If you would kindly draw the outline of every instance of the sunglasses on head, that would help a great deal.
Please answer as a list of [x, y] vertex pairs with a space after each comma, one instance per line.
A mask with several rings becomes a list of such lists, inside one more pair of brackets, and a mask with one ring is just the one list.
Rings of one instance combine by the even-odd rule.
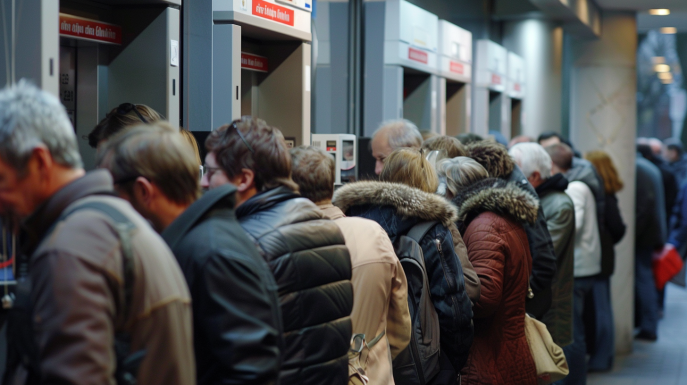
[[[245, 138], [243, 134], [239, 128], [238, 127], [238, 122], [239, 124], [242, 120], [238, 119], [238, 120], [233, 121], [230, 126], [230, 130], [232, 127], [238, 134], [245, 145], [249, 150], [253, 155], [255, 153], [253, 148], [252, 147]], [[227, 135], [229, 132], [229, 128], [226, 132]]]
[[126, 115], [130, 113], [132, 111], [134, 111], [137, 116], [143, 123], [148, 124], [148, 122], [140, 113], [137, 108], [137, 105], [130, 103], [123, 103], [118, 106], [116, 113], [119, 115]]

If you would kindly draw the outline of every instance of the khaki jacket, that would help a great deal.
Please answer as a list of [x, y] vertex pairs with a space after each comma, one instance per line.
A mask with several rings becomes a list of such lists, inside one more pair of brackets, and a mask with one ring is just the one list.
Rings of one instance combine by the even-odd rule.
[[[124, 330], [130, 334], [132, 351], [147, 350], [138, 373], [138, 383], [148, 385], [195, 385], [195, 365], [193, 351], [190, 295], [181, 271], [169, 248], [142, 217], [125, 201], [105, 194], [112, 191], [112, 180], [108, 171], [94, 171], [64, 187], [45, 202], [23, 225], [27, 242], [22, 246], [31, 258], [32, 301], [35, 337], [40, 354], [40, 369], [44, 383], [95, 384], [115, 384], [113, 374], [115, 370], [114, 333]], [[125, 320], [121, 307], [124, 297], [121, 248], [118, 236], [104, 213], [91, 209], [76, 212], [57, 224], [49, 235], [48, 230], [64, 211], [90, 201], [106, 202], [132, 221], [136, 227], [131, 237], [135, 268], [132, 305]]]
[[356, 217], [346, 217], [340, 209], [330, 204], [319, 206], [327, 217], [335, 221], [343, 234], [351, 256], [354, 299], [352, 315], [353, 334], [364, 333], [368, 342], [386, 330], [385, 336], [371, 349], [366, 363], [361, 364], [368, 367], [366, 372], [371, 384], [390, 385], [394, 384], [392, 369], [392, 359], [409, 344], [411, 333], [411, 323], [407, 300], [407, 284], [405, 275], [386, 232], [374, 221]]

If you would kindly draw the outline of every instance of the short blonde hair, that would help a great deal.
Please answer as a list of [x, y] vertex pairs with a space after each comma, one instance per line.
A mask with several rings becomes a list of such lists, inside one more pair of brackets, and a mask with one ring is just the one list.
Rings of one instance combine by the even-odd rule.
[[612, 160], [606, 152], [602, 151], [592, 151], [585, 154], [584, 157], [593, 164], [604, 182], [605, 192], [608, 194], [614, 194], [623, 189], [624, 185]]
[[460, 156], [468, 156], [468, 151], [458, 138], [443, 135], [445, 136], [436, 136], [425, 140], [422, 145], [422, 150], [433, 151], [439, 151], [443, 150], [447, 153], [444, 155], [448, 158], [454, 158]]
[[468, 157], [457, 157], [450, 159], [442, 159], [437, 165], [437, 171], [440, 177], [445, 178], [448, 190], [454, 196], [458, 195], [462, 190], [480, 180], [488, 178], [489, 174], [486, 169], [479, 163], [473, 159]]
[[121, 188], [130, 193], [134, 182], [137, 177], [143, 177], [155, 184], [168, 199], [178, 204], [192, 204], [200, 195], [200, 188], [199, 183], [200, 171], [194, 157], [193, 152], [178, 130], [163, 121], [159, 121], [152, 124], [133, 126], [122, 131], [108, 140], [103, 150], [98, 153], [97, 163], [100, 167], [108, 169], [112, 175], [115, 183]]
[[200, 155], [199, 147], [197, 142], [194, 136], [191, 132], [187, 130], [182, 127], [180, 127], [180, 133], [193, 149], [198, 165], [202, 165], [202, 161]]
[[419, 149], [402, 148], [394, 151], [387, 157], [384, 163], [384, 167], [380, 175], [382, 181], [402, 183], [429, 193], [435, 193], [439, 185], [438, 178], [436, 172], [430, 163], [425, 158]]

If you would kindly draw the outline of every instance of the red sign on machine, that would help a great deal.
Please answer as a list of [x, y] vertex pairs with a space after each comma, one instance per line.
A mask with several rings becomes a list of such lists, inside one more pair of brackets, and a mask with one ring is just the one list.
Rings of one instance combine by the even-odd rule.
[[285, 24], [290, 26], [294, 26], [294, 11], [288, 8], [264, 1], [260, 0], [253, 0], [253, 7], [252, 11], [253, 15], [277, 22]]
[[450, 61], [450, 71], [458, 74], [463, 75], [464, 73], [464, 67], [462, 63], [461, 63]]
[[105, 43], [116, 44], [120, 45], [122, 42], [122, 30], [120, 26], [115, 25], [98, 21], [60, 13], [59, 16], [59, 32], [60, 36], [69, 37]]
[[408, 57], [411, 60], [417, 61], [422, 63], [424, 64], [428, 64], [428, 55], [426, 52], [412, 48], [409, 48]]
[[241, 55], [241, 68], [255, 71], [264, 72], [268, 72], [268, 63], [266, 57], [256, 55], [242, 52]]
[[514, 91], [519, 92], [520, 92], [521, 88], [520, 84], [519, 83], [515, 83], [513, 87]]
[[501, 83], [501, 77], [499, 75], [493, 74], [492, 75], [492, 84], [496, 85], [500, 85]]

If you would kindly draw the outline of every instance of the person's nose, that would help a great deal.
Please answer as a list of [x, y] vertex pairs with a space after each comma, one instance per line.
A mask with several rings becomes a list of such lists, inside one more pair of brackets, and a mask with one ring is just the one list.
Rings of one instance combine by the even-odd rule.
[[209, 187], [209, 179], [207, 174], [204, 174], [201, 179], [200, 186], [201, 184], [201, 188], [206, 189], [210, 188]]
[[376, 175], [380, 175], [382, 171], [384, 164], [382, 161], [376, 159], [375, 170]]

